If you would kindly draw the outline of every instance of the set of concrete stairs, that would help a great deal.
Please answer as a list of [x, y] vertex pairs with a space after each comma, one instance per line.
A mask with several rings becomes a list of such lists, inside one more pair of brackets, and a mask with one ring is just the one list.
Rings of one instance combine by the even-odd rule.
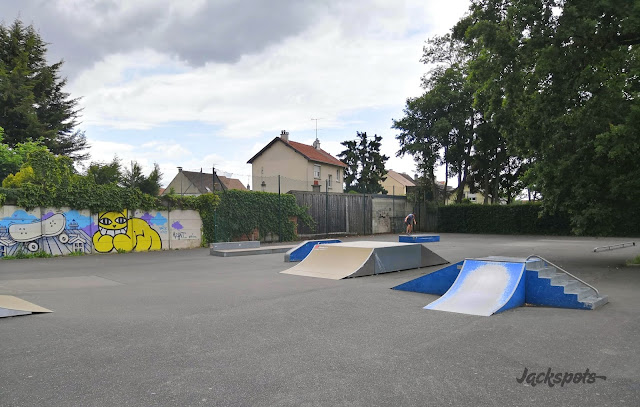
[[537, 259], [527, 263], [527, 279], [526, 302], [530, 304], [575, 308], [591, 309], [595, 309], [607, 303], [608, 301], [608, 296], [599, 294], [595, 289], [548, 264], [542, 260]]

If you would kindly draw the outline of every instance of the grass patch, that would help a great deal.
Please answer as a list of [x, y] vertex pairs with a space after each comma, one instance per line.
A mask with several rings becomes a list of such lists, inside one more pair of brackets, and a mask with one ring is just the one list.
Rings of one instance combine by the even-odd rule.
[[0, 259], [7, 260], [25, 259], [36, 258], [49, 258], [53, 257], [51, 254], [43, 251], [39, 251], [34, 253], [28, 253], [21, 250], [17, 251], [14, 255], [10, 255], [4, 256]]
[[627, 265], [640, 265], [640, 255], [639, 255], [634, 258], [629, 260], [627, 260]]
[[79, 251], [74, 251], [69, 253], [68, 256], [76, 256], [74, 257], [84, 256], [86, 253], [83, 251], [81, 251], [77, 250]]

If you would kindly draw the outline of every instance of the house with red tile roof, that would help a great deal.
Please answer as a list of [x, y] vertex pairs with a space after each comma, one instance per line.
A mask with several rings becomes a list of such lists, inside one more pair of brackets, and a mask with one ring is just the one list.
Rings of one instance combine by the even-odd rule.
[[287, 192], [293, 190], [325, 192], [325, 191], [343, 193], [344, 169], [348, 166], [339, 160], [320, 148], [320, 142], [316, 139], [313, 145], [309, 145], [289, 140], [289, 133], [283, 130], [278, 138], [277, 136], [247, 162], [252, 165], [252, 189], [257, 191], [274, 192]]

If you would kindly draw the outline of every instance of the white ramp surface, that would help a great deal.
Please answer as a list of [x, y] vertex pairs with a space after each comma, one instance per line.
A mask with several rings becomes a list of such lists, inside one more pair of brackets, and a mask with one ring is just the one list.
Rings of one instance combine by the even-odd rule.
[[361, 269], [370, 258], [373, 252], [373, 248], [361, 247], [346, 247], [336, 246], [332, 244], [318, 244], [304, 260], [295, 266], [280, 273], [339, 280], [349, 276]]
[[490, 316], [502, 308], [512, 297], [524, 273], [525, 263], [494, 262], [490, 261], [466, 260], [460, 273], [450, 289], [439, 299], [424, 307], [425, 309], [446, 311], [481, 316]]
[[16, 297], [7, 295], [0, 295], [0, 317], [7, 317], [23, 315], [28, 315], [34, 313], [48, 313], [52, 311]]

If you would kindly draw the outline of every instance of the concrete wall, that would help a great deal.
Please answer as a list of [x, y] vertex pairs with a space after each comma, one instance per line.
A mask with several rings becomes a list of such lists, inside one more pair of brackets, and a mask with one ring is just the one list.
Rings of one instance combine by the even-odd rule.
[[405, 216], [412, 212], [413, 208], [412, 204], [407, 201], [406, 197], [402, 197], [386, 195], [374, 195], [372, 201], [372, 230], [374, 234], [383, 233], [400, 233], [404, 231], [402, 224]]
[[69, 208], [38, 208], [28, 211], [17, 206], [8, 205], [0, 207], [0, 256], [13, 255], [19, 252], [32, 253], [43, 251], [53, 255], [67, 255], [73, 252], [96, 253], [105, 253], [117, 251], [144, 251], [199, 247], [201, 243], [201, 234], [202, 222], [198, 213], [192, 210], [158, 211], [132, 211], [91, 213], [87, 210], [73, 210]]

